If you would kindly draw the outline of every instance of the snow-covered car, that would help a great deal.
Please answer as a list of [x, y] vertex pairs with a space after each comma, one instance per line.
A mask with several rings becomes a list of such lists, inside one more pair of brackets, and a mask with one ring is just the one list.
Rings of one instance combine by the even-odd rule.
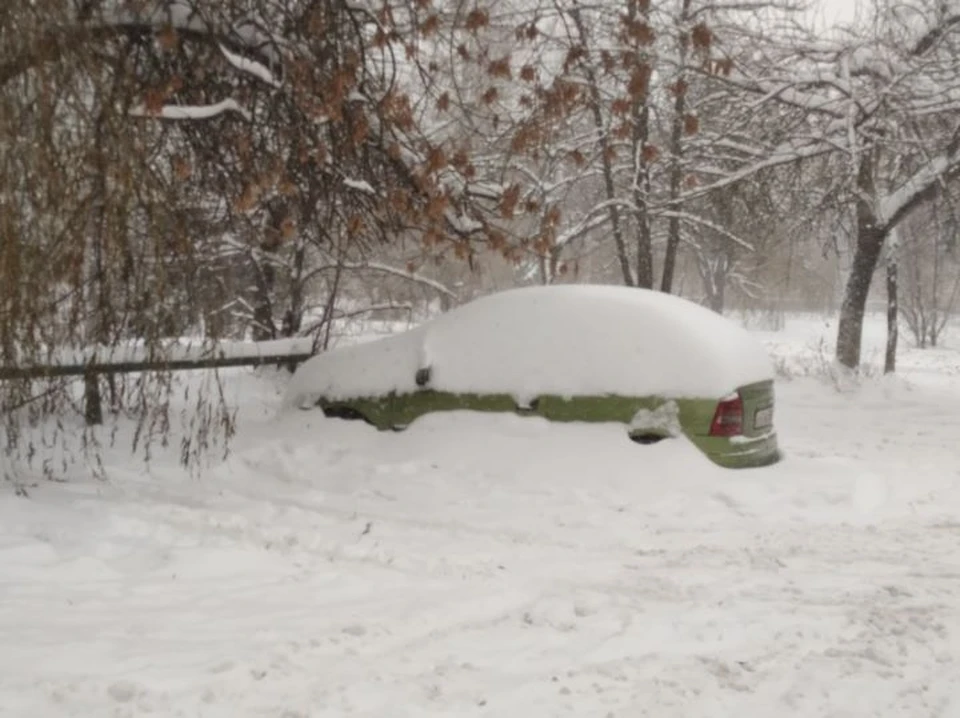
[[621, 422], [632, 440], [645, 444], [683, 435], [717, 464], [731, 468], [774, 464], [780, 457], [773, 421], [774, 389], [772, 366], [763, 347], [743, 329], [714, 312], [682, 298], [658, 292], [618, 286], [556, 285], [508, 290], [471, 301], [409, 331], [366, 343], [334, 349], [309, 359], [292, 378], [286, 403], [303, 409], [319, 407], [329, 416], [364, 420], [381, 429], [401, 429], [425, 413], [455, 410], [493, 411], [537, 415], [553, 421]]

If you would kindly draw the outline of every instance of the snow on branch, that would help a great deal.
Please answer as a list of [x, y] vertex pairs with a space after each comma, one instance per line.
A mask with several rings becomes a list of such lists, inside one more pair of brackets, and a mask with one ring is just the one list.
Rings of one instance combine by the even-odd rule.
[[960, 14], [954, 14], [943, 18], [920, 37], [911, 50], [911, 54], [915, 56], [919, 56], [923, 55], [931, 49], [938, 43], [956, 26], [960, 25]]
[[[802, 82], [792, 80], [788, 82], [771, 82], [755, 80], [744, 75], [725, 78], [725, 82], [758, 96], [751, 106], [758, 107], [771, 100], [775, 100], [785, 105], [808, 112], [822, 114], [836, 118], [844, 117], [843, 109], [837, 105], [839, 101], [849, 95], [849, 90], [836, 78], [809, 78]], [[825, 91], [833, 90], [835, 94]]]
[[449, 209], [444, 211], [444, 218], [450, 228], [459, 235], [464, 236], [468, 236], [483, 231], [486, 225], [481, 221], [474, 219], [463, 213], [458, 214]]
[[662, 216], [669, 217], [676, 217], [684, 222], [700, 225], [717, 233], [728, 239], [749, 252], [755, 251], [755, 247], [726, 229], [722, 226], [704, 218], [691, 213], [683, 212], [676, 212], [668, 211]]
[[458, 298], [456, 293], [441, 282], [412, 271], [377, 262], [365, 262], [347, 262], [322, 266], [314, 270], [313, 274], [326, 270], [360, 271], [366, 270], [378, 272], [402, 278], [431, 288], [439, 293], [454, 299]]
[[126, 3], [123, 7], [113, 7], [91, 15], [80, 12], [62, 23], [52, 24], [44, 28], [35, 36], [27, 37], [23, 48], [8, 48], [4, 62], [0, 62], [0, 87], [31, 69], [47, 63], [60, 61], [66, 53], [88, 46], [96, 46], [113, 37], [124, 36], [136, 39], [171, 28], [181, 36], [195, 41], [216, 44], [235, 68], [272, 85], [277, 85], [276, 73], [283, 66], [279, 53], [280, 41], [260, 28], [258, 24], [251, 21], [232, 26], [209, 19], [198, 9], [200, 4], [183, 0], [157, 0], [153, 2]]
[[454, 299], [458, 299], [456, 293], [440, 282], [411, 271], [376, 262], [364, 262], [356, 268], [367, 269], [403, 278], [416, 283], [422, 284], [429, 287], [442, 294]]
[[346, 187], [369, 195], [376, 196], [377, 192], [370, 183], [364, 180], [359, 180], [348, 178], [344, 178], [343, 182]]
[[568, 228], [558, 235], [553, 245], [558, 248], [562, 247], [598, 228], [609, 222], [609, 214], [605, 213], [595, 213], [592, 215], [587, 215], [573, 226]]
[[[202, 3], [197, 0], [150, 0], [146, 2], [126, 3], [121, 7], [105, 11], [99, 16], [87, 21], [79, 20], [86, 28], [112, 28], [125, 31], [158, 31], [171, 28], [182, 34], [213, 41], [221, 45], [231, 45], [234, 49], [260, 55], [263, 61], [257, 64], [272, 63], [278, 64], [277, 52], [270, 52], [280, 43], [250, 18], [237, 23], [228, 23], [209, 16], [210, 7], [217, 4]], [[201, 5], [206, 12], [201, 11]]]
[[0, 366], [0, 380], [79, 376], [90, 373], [132, 373], [148, 371], [166, 371], [264, 365], [289, 361], [304, 361], [314, 353], [311, 338], [291, 338], [259, 342], [194, 340], [188, 339], [174, 339], [162, 342], [156, 347], [148, 347], [139, 342], [129, 342], [114, 346], [90, 346], [79, 349], [62, 349], [51, 352], [43, 364], [28, 361], [14, 366]]
[[958, 127], [951, 142], [943, 153], [933, 157], [921, 167], [899, 187], [880, 201], [877, 210], [879, 226], [886, 230], [893, 227], [912, 209], [930, 195], [947, 176], [960, 171], [960, 127]]
[[155, 118], [179, 121], [190, 120], [207, 120], [230, 112], [238, 114], [248, 121], [252, 120], [251, 114], [234, 100], [229, 98], [211, 105], [165, 105], [156, 111], [150, 109], [142, 105], [136, 106], [130, 110], [130, 115], [136, 117]]
[[735, 184], [764, 170], [830, 153], [835, 149], [832, 145], [820, 142], [814, 142], [804, 145], [798, 145], [788, 142], [774, 150], [764, 159], [741, 168], [733, 172], [724, 172], [722, 178], [712, 183], [702, 185], [682, 195], [680, 199], [685, 202], [725, 187]]
[[240, 71], [251, 75], [261, 80], [272, 87], [278, 88], [282, 85], [274, 76], [270, 69], [261, 63], [233, 52], [228, 49], [223, 43], [218, 43], [218, 46], [224, 56], [231, 65]]

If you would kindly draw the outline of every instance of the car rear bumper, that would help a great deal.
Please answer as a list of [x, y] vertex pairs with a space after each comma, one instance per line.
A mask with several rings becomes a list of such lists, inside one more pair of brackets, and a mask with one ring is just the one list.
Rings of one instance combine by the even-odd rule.
[[776, 463], [782, 458], [775, 431], [758, 437], [736, 437], [730, 438], [708, 437], [698, 437], [693, 440], [710, 460], [719, 465], [726, 468], [753, 468], [771, 465]]

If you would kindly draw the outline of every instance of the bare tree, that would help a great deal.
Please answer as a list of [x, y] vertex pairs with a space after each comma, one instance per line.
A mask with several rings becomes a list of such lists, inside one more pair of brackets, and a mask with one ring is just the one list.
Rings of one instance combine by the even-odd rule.
[[960, 258], [957, 253], [958, 227], [951, 203], [941, 199], [925, 205], [899, 229], [901, 258], [900, 263], [903, 288], [899, 310], [918, 347], [937, 346], [956, 308], [960, 292]]
[[[198, 331], [214, 338], [245, 323], [257, 339], [298, 333], [313, 297], [340, 286], [322, 268], [332, 253], [341, 268], [404, 235], [417, 234], [426, 245], [468, 258], [474, 243], [497, 237], [486, 218], [499, 202], [498, 187], [475, 188], [469, 154], [462, 158], [416, 118], [411, 95], [421, 71], [416, 48], [436, 32], [439, 13], [419, 3], [370, 8], [333, 0], [274, 3], [269, 1], [208, 3], [180, 0], [135, 3], [96, 1], [5, 6], [0, 31], [0, 164], [0, 259], [0, 360], [6, 365], [42, 363], [77, 349], [111, 353], [134, 341], [161, 355], [167, 338]], [[32, 453], [18, 442], [20, 423], [63, 414], [71, 404], [71, 387], [8, 382], [0, 386], [0, 407], [6, 428], [4, 452]], [[149, 426], [137, 436], [152, 435], [168, 426], [169, 378], [153, 374], [138, 380], [139, 394], [128, 396], [125, 405]], [[86, 380], [90, 423], [100, 421], [99, 383], [93, 375]], [[212, 426], [231, 427], [228, 414], [210, 415]]]
[[742, 66], [731, 81], [757, 95], [774, 99], [786, 109], [806, 118], [806, 128], [791, 139], [778, 154], [787, 162], [839, 153], [847, 166], [846, 181], [838, 193], [848, 198], [854, 219], [853, 257], [842, 304], [838, 328], [837, 359], [851, 369], [859, 365], [864, 313], [872, 279], [890, 231], [933, 195], [960, 170], [960, 125], [953, 110], [960, 94], [960, 78], [955, 59], [960, 17], [945, 6], [929, 6], [920, 1], [910, 4], [878, 4], [866, 34], [828, 42], [793, 40], [781, 56], [761, 70]]

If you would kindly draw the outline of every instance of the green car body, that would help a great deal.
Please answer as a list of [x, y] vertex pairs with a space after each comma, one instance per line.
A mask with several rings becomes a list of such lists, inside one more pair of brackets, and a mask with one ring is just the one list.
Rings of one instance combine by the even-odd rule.
[[614, 395], [574, 397], [542, 396], [521, 407], [512, 396], [505, 394], [457, 394], [426, 389], [404, 394], [391, 393], [384, 396], [334, 400], [319, 398], [315, 404], [329, 416], [364, 420], [382, 430], [401, 430], [423, 415], [434, 412], [462, 410], [488, 412], [503, 412], [539, 416], [554, 422], [612, 422], [624, 424], [626, 434], [643, 444], [673, 438], [671, 426], [646, 427], [641, 434], [631, 432], [630, 424], [640, 410], [653, 411], [669, 402], [676, 403], [679, 429], [709, 460], [725, 468], [748, 468], [774, 464], [780, 459], [777, 437], [772, 425], [754, 426], [753, 418], [760, 412], [774, 406], [773, 382], [769, 380], [739, 388], [738, 393], [742, 399], [744, 414], [743, 434], [734, 437], [710, 436], [710, 428], [717, 409], [718, 398], [689, 399], [670, 399], [662, 397], [623, 397]]
[[[641, 445], [685, 437], [710, 460], [725, 468], [745, 468], [773, 464], [781, 458], [773, 423], [774, 385], [763, 349], [740, 328], [686, 300], [637, 289], [558, 287], [516, 290], [484, 298], [401, 335], [318, 355], [295, 375], [290, 402], [302, 409], [320, 407], [327, 416], [363, 420], [382, 430], [401, 430], [426, 413], [464, 410], [538, 416], [553, 422], [603, 422], [624, 424], [624, 434]], [[594, 326], [596, 317], [615, 315], [614, 328], [628, 327], [615, 336]], [[583, 362], [557, 360], [557, 352], [588, 358]], [[658, 393], [616, 392], [616, 388], [661, 389]], [[552, 340], [556, 344], [542, 357], [527, 361]], [[575, 311], [586, 305], [590, 309], [578, 321]], [[526, 334], [528, 326], [541, 332], [532, 340]], [[477, 355], [491, 358], [478, 363]]]

